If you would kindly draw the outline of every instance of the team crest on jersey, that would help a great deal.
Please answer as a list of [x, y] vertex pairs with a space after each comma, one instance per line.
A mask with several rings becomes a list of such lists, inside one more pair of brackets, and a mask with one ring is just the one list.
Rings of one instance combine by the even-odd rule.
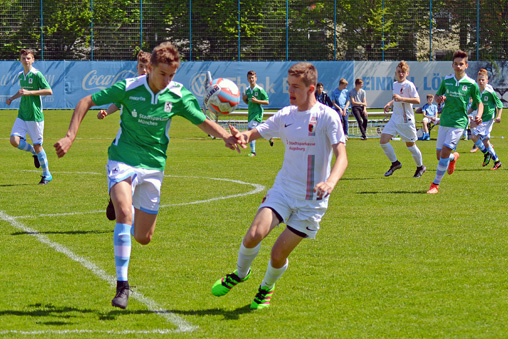
[[317, 120], [315, 116], [312, 116], [309, 122], [308, 130], [309, 132], [308, 136], [315, 136], [316, 127], [317, 123]]
[[172, 103], [170, 102], [165, 102], [164, 108], [164, 112], [168, 113], [171, 112], [172, 108]]
[[131, 115], [135, 118], [137, 118], [138, 114], [136, 110], [137, 109], [133, 109], [131, 114], [133, 114]]
[[31, 78], [29, 78], [28, 81], [29, 84], [32, 84], [33, 83], [33, 79]]
[[467, 91], [467, 86], [465, 85], [463, 85], [462, 89], [463, 91]]
[[483, 100], [486, 102], [488, 102], [488, 96], [484, 96]]

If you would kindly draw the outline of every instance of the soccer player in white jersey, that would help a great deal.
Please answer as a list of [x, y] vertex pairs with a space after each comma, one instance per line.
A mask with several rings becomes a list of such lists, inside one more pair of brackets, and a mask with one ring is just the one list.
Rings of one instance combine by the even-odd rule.
[[[52, 89], [41, 72], [32, 66], [35, 60], [33, 49], [21, 49], [20, 54], [20, 61], [23, 66], [23, 70], [19, 73], [18, 77], [21, 89], [11, 97], [6, 100], [7, 105], [11, 105], [12, 101], [20, 97], [21, 99], [17, 117], [11, 131], [10, 141], [11, 145], [19, 149], [30, 153], [33, 157], [35, 167], [38, 168], [42, 167], [43, 172], [39, 184], [42, 185], [48, 184], [53, 178], [50, 172], [46, 153], [43, 148], [44, 117], [41, 96], [52, 95]], [[26, 138], [27, 134], [30, 136], [33, 146], [28, 143]]]
[[[491, 159], [493, 159], [495, 164], [491, 170], [496, 170], [500, 168], [502, 164], [496, 152], [490, 143], [490, 133], [495, 122], [500, 123], [503, 107], [502, 103], [492, 86], [488, 84], [488, 73], [486, 69], [482, 69], [478, 72], [477, 81], [481, 94], [482, 101], [484, 106], [484, 112], [482, 116], [482, 124], [472, 127], [472, 139], [476, 147], [481, 150], [484, 155], [483, 167], [488, 165]], [[476, 107], [473, 104], [469, 110], [468, 108], [468, 113], [473, 113]]]
[[467, 76], [466, 71], [468, 67], [468, 56], [466, 52], [459, 50], [454, 53], [452, 65], [455, 74], [446, 76], [442, 81], [435, 97], [437, 104], [446, 103], [441, 114], [440, 125], [436, 145], [436, 152], [438, 163], [435, 178], [427, 192], [429, 194], [437, 194], [441, 180], [446, 172], [450, 175], [454, 172], [459, 153], [454, 152], [461, 137], [468, 124], [467, 106], [471, 97], [474, 105], [477, 105], [478, 109], [475, 119], [476, 124], [480, 124], [482, 120], [483, 108], [483, 104], [481, 101], [479, 88], [477, 84], [474, 80]]
[[[172, 117], [176, 115], [182, 116], [197, 126], [207, 134], [224, 140], [227, 148], [238, 149], [237, 140], [215, 122], [208, 120], [201, 110], [197, 99], [179, 83], [172, 81], [180, 64], [178, 51], [171, 43], [165, 42], [154, 48], [151, 58], [150, 71], [147, 75], [123, 80], [110, 87], [81, 99], [75, 108], [67, 134], [54, 145], [59, 158], [67, 153], [75, 140], [81, 121], [91, 107], [115, 102], [123, 105], [120, 117], [120, 128], [108, 151], [108, 161], [107, 165], [109, 189], [116, 213], [116, 223], [114, 233], [114, 247], [117, 278], [117, 291], [111, 305], [126, 309], [129, 295], [129, 286], [127, 274], [131, 251], [131, 235], [142, 245], [149, 244], [154, 233], [160, 201], [160, 193], [166, 161], [166, 152], [169, 141], [168, 133]], [[135, 211], [133, 216], [132, 205]]]
[[393, 136], [398, 134], [405, 143], [407, 148], [410, 152], [417, 166], [416, 171], [413, 177], [418, 178], [425, 174], [426, 168], [423, 164], [422, 156], [421, 152], [415, 143], [418, 139], [415, 124], [415, 120], [413, 108], [413, 104], [420, 104], [420, 98], [415, 86], [411, 81], [407, 80], [409, 73], [409, 66], [405, 61], [401, 61], [396, 68], [396, 80], [393, 85], [393, 99], [385, 105], [384, 110], [387, 112], [393, 105], [393, 113], [389, 121], [383, 129], [380, 139], [380, 145], [385, 154], [392, 163], [389, 169], [384, 175], [391, 176], [395, 170], [400, 169], [402, 165], [397, 158], [390, 142]]
[[[261, 138], [279, 137], [285, 146], [284, 161], [273, 186], [266, 194], [251, 225], [242, 241], [237, 258], [237, 270], [216, 281], [212, 288], [212, 295], [222, 296], [228, 293], [236, 284], [246, 281], [251, 275], [250, 266], [260, 250], [261, 242], [279, 223], [285, 223], [288, 227], [279, 236], [272, 248], [271, 255], [264, 278], [251, 305], [252, 310], [269, 307], [275, 284], [288, 267], [288, 256], [304, 238], [315, 238], [321, 219], [326, 211], [329, 197], [347, 167], [347, 158], [345, 146], [345, 138], [339, 117], [333, 109], [317, 102], [314, 93], [317, 82], [317, 70], [311, 63], [298, 63], [291, 66], [288, 72], [288, 87], [290, 104], [252, 130], [240, 133], [235, 128], [231, 128], [232, 134], [237, 137], [243, 146], [253, 140]], [[333, 154], [337, 159], [331, 168], [331, 162]]]

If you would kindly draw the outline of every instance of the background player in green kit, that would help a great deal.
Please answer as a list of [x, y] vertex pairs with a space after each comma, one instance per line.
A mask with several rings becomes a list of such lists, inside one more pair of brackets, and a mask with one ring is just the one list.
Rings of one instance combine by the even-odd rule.
[[[247, 74], [247, 78], [250, 86], [246, 90], [243, 96], [243, 100], [248, 106], [248, 130], [254, 129], [257, 125], [261, 123], [263, 119], [263, 109], [262, 105], [269, 105], [269, 99], [266, 91], [257, 84], [257, 77], [256, 72], [251, 70]], [[249, 143], [251, 151], [248, 155], [250, 157], [256, 156], [255, 143], [255, 139]], [[273, 140], [271, 137], [269, 140], [270, 146], [273, 146]]]
[[438, 193], [439, 185], [445, 173], [452, 174], [455, 169], [456, 162], [459, 156], [458, 152], [452, 153], [456, 148], [461, 137], [468, 124], [467, 106], [470, 98], [473, 100], [473, 105], [478, 105], [478, 112], [475, 118], [475, 123], [480, 124], [482, 120], [483, 109], [483, 105], [481, 101], [479, 88], [475, 81], [466, 75], [466, 70], [468, 67], [468, 54], [459, 50], [454, 53], [452, 65], [455, 74], [446, 76], [441, 83], [435, 98], [437, 103], [443, 103], [446, 99], [446, 104], [442, 110], [439, 130], [436, 145], [436, 151], [438, 162], [435, 178], [427, 192], [429, 194], [434, 194]]
[[150, 242], [154, 233], [160, 201], [160, 191], [166, 163], [166, 152], [169, 141], [168, 131], [173, 116], [178, 115], [187, 119], [209, 135], [223, 139], [229, 148], [238, 149], [237, 140], [216, 123], [206, 118], [193, 94], [179, 83], [172, 81], [180, 64], [179, 52], [171, 43], [165, 42], [153, 49], [148, 75], [123, 80], [110, 87], [81, 99], [75, 109], [66, 136], [54, 144], [58, 157], [64, 156], [69, 150], [76, 137], [81, 121], [91, 107], [113, 103], [122, 104], [119, 132], [108, 150], [108, 181], [110, 193], [116, 212], [116, 223], [114, 233], [114, 244], [117, 279], [117, 291], [111, 305], [126, 309], [129, 295], [129, 286], [127, 277], [128, 267], [131, 251], [131, 233], [137, 242], [144, 245]]
[[[19, 73], [18, 77], [21, 89], [14, 95], [6, 100], [8, 106], [13, 101], [21, 96], [21, 100], [18, 112], [18, 116], [11, 130], [10, 143], [15, 147], [21, 150], [29, 152], [33, 155], [35, 168], [43, 167], [43, 174], [39, 184], [45, 185], [52, 180], [52, 176], [49, 170], [47, 156], [42, 146], [43, 142], [44, 119], [41, 96], [53, 94], [52, 89], [40, 71], [32, 67], [35, 59], [33, 50], [29, 49], [22, 49], [20, 52], [20, 60], [23, 66], [23, 71]], [[33, 146], [26, 141], [26, 134], [30, 136]]]

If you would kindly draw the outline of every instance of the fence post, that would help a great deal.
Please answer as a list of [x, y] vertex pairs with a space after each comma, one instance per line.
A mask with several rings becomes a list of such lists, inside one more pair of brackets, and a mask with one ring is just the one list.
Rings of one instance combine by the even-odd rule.
[[338, 1], [334, 0], [334, 61], [337, 61], [337, 2]]
[[192, 0], [189, 0], [189, 61], [192, 61]]
[[289, 19], [289, 0], [286, 0], [286, 61], [289, 61], [288, 54], [289, 56], [289, 23], [288, 25]]
[[93, 55], [93, 49], [94, 51], [93, 42], [94, 37], [93, 32], [93, 0], [91, 0], [91, 60], [92, 62], [94, 58]]
[[140, 50], [142, 50], [143, 42], [143, 0], [140, 0]]
[[40, 27], [41, 37], [41, 59], [43, 62], [44, 58], [44, 50], [43, 33], [43, 0], [41, 0], [40, 3], [40, 11], [41, 23]]
[[479, 19], [480, 15], [479, 10], [479, 0], [477, 0], [477, 42], [476, 51], [477, 56], [476, 61], [479, 61], [479, 35], [480, 23]]
[[240, 0], [238, 0], [238, 61], [241, 61], [241, 40], [240, 36], [241, 32], [241, 16], [240, 11], [241, 9], [240, 4]]
[[430, 0], [429, 19], [429, 61], [432, 61], [432, 0]]

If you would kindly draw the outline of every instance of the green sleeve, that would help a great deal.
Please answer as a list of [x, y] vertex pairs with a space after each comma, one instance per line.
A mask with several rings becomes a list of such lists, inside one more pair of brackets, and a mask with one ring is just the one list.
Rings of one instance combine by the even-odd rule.
[[437, 92], [436, 91], [436, 96], [442, 96], [446, 91], [445, 82], [443, 79], [440, 84], [440, 86]]
[[497, 108], [499, 109], [503, 108], [503, 104], [499, 98], [496, 92], [494, 92], [493, 91], [492, 96], [495, 102]]
[[96, 106], [101, 106], [107, 104], [115, 103], [119, 109], [121, 106], [117, 105], [122, 101], [125, 94], [125, 81], [121, 81], [113, 85], [113, 86], [92, 94], [92, 99]]
[[198, 101], [191, 92], [184, 88], [182, 88], [182, 96], [181, 100], [177, 101], [177, 105], [174, 109], [177, 115], [181, 116], [188, 120], [195, 125], [203, 123], [206, 119], [206, 115], [202, 112]]
[[37, 72], [39, 84], [39, 88], [42, 89], [51, 89], [50, 85], [49, 84], [42, 73], [40, 71], [38, 72]]
[[263, 88], [261, 91], [261, 99], [259, 100], [264, 100], [269, 101], [269, 98], [267, 93]]
[[476, 105], [481, 102], [481, 96], [479, 88], [477, 84], [475, 82], [472, 88], [472, 92], [471, 96], [473, 100], [473, 104], [477, 104]]

